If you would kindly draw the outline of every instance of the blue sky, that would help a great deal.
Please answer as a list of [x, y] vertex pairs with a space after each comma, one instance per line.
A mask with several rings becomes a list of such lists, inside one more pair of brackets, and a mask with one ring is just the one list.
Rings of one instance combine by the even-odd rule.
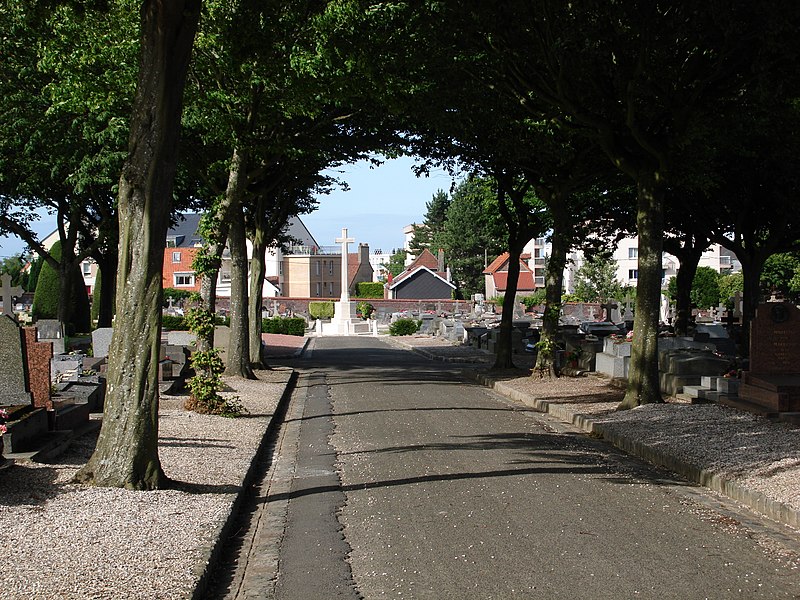
[[[342, 227], [348, 227], [348, 237], [355, 238], [356, 244], [350, 247], [353, 252], [358, 243], [367, 243], [373, 251], [379, 249], [386, 251], [403, 246], [402, 230], [405, 225], [422, 222], [426, 211], [426, 204], [439, 189], [449, 193], [452, 179], [444, 170], [433, 170], [428, 177], [416, 177], [412, 170], [414, 163], [412, 158], [405, 157], [389, 161], [378, 167], [370, 167], [370, 163], [364, 161], [343, 167], [332, 174], [347, 182], [350, 189], [346, 191], [336, 190], [329, 195], [320, 197], [319, 208], [312, 213], [301, 217], [318, 243], [323, 246], [334, 245], [334, 239], [340, 236]], [[0, 257], [6, 257], [21, 252], [25, 245], [15, 237], [0, 237]], [[33, 227], [41, 239], [55, 229], [55, 219], [44, 214], [41, 219], [33, 222]]]
[[426, 210], [426, 204], [440, 188], [449, 194], [452, 179], [444, 170], [433, 170], [429, 176], [416, 177], [411, 169], [414, 164], [413, 158], [400, 158], [389, 161], [374, 169], [365, 161], [343, 167], [337, 175], [348, 183], [350, 189], [346, 191], [335, 191], [328, 195], [320, 197], [319, 208], [314, 212], [301, 218], [318, 243], [323, 246], [334, 245], [334, 239], [340, 236], [342, 227], [348, 227], [348, 236], [355, 239], [357, 243], [368, 243], [371, 251], [379, 249], [386, 251], [403, 246], [403, 227], [412, 223], [422, 223]]

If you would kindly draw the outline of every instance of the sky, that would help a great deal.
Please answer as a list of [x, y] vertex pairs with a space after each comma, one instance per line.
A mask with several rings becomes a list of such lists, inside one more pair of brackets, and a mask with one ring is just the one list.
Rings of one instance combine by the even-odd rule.
[[350, 189], [346, 191], [337, 190], [326, 196], [319, 197], [319, 209], [301, 218], [320, 246], [334, 245], [334, 239], [341, 236], [342, 227], [348, 228], [348, 236], [356, 240], [355, 244], [368, 243], [372, 252], [379, 249], [387, 252], [403, 247], [403, 229], [406, 225], [423, 222], [426, 211], [426, 204], [440, 188], [449, 194], [452, 179], [444, 170], [433, 170], [428, 177], [416, 177], [412, 169], [415, 161], [411, 158], [404, 157], [392, 160], [372, 169], [367, 160], [344, 167], [334, 174], [348, 183]]
[[[450, 176], [443, 170], [433, 170], [428, 177], [417, 177], [412, 170], [414, 158], [404, 157], [388, 161], [378, 167], [371, 167], [367, 160], [348, 165], [329, 173], [348, 183], [349, 191], [334, 190], [331, 194], [319, 197], [319, 209], [301, 218], [320, 246], [333, 246], [335, 238], [340, 237], [342, 228], [348, 228], [348, 237], [355, 238], [355, 244], [350, 246], [351, 253], [355, 251], [358, 243], [367, 243], [372, 251], [380, 249], [387, 252], [403, 246], [403, 227], [410, 224], [423, 222], [427, 204], [439, 189], [449, 193], [452, 181]], [[0, 237], [0, 259], [23, 251], [25, 244], [15, 237]], [[33, 227], [41, 239], [55, 229], [55, 218], [44, 215], [41, 219], [33, 222]]]

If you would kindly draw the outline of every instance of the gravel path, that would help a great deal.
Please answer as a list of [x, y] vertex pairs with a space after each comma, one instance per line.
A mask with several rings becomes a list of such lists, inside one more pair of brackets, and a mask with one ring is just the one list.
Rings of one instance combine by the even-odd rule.
[[11, 599], [173, 599], [190, 597], [205, 567], [212, 544], [229, 515], [234, 500], [286, 386], [290, 370], [262, 371], [258, 381], [226, 380], [250, 414], [243, 418], [233, 419], [195, 414], [182, 410], [183, 397], [161, 399], [159, 456], [167, 476], [186, 485], [187, 491], [172, 490], [141, 492], [81, 486], [70, 482], [77, 469], [87, 461], [97, 437], [92, 433], [76, 441], [54, 464], [20, 462], [0, 472], [0, 525], [2, 529], [3, 566], [0, 570], [0, 597]]

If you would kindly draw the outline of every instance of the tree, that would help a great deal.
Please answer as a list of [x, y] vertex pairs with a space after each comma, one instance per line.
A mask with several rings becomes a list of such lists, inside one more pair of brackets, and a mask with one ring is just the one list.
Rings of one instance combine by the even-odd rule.
[[796, 290], [792, 290], [792, 280], [800, 274], [800, 260], [796, 254], [788, 253], [777, 253], [769, 257], [765, 262], [761, 272], [760, 282], [765, 294], [769, 294], [773, 291], [780, 292], [786, 295]]
[[[36, 318], [60, 319], [70, 332], [87, 332], [91, 330], [89, 302], [82, 276], [76, 265], [72, 267], [75, 272], [68, 280], [72, 287], [68, 291], [61, 287], [63, 280], [57, 270], [52, 268], [49, 263], [45, 262], [38, 276], [32, 310], [32, 315]], [[61, 265], [61, 245], [58, 240], [49, 251], [54, 258]]]
[[201, 8], [201, 0], [177, 0], [170, 3], [142, 0], [139, 76], [131, 121], [129, 152], [119, 183], [120, 255], [117, 290], [117, 320], [112, 343], [116, 351], [109, 356], [108, 382], [102, 426], [94, 453], [76, 475], [78, 481], [99, 485], [142, 490], [162, 487], [168, 482], [158, 459], [158, 367], [160, 356], [161, 275], [176, 164], [184, 82]]
[[436, 246], [444, 249], [446, 261], [451, 270], [453, 281], [458, 287], [458, 291], [464, 297], [484, 292], [483, 273], [488, 256], [496, 256], [504, 251], [506, 236], [502, 222], [498, 215], [494, 192], [488, 179], [470, 176], [459, 184], [454, 190], [443, 230], [433, 241]]
[[613, 299], [620, 299], [624, 292], [622, 284], [616, 278], [616, 263], [610, 255], [601, 253], [594, 253], [587, 256], [583, 263], [575, 273], [575, 294], [584, 302], [598, 302], [602, 304], [606, 303]]
[[743, 277], [742, 273], [730, 273], [732, 274], [721, 275], [718, 281], [720, 292], [719, 302], [725, 304], [730, 311], [734, 308], [732, 299], [736, 292], [743, 292], [744, 286]]
[[398, 250], [391, 255], [388, 264], [383, 265], [394, 278], [405, 270], [405, 260], [407, 254], [405, 250]]
[[410, 250], [413, 255], [418, 256], [423, 249], [427, 248], [435, 253], [438, 249], [432, 247], [433, 242], [441, 233], [444, 227], [447, 216], [447, 211], [452, 201], [444, 190], [438, 190], [426, 204], [426, 212], [422, 225], [415, 224], [413, 238], [410, 243]]

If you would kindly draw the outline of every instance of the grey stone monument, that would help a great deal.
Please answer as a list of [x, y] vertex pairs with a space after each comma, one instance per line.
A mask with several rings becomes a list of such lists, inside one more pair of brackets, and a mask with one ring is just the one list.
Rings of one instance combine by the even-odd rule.
[[2, 314], [10, 316], [14, 316], [14, 305], [13, 298], [21, 296], [24, 290], [18, 286], [11, 288], [11, 276], [7, 273], [0, 276], [0, 296], [2, 296]]
[[53, 342], [53, 355], [63, 354], [66, 351], [63, 325], [58, 319], [41, 319], [36, 322], [38, 341], [43, 342]]
[[108, 356], [108, 355], [113, 333], [113, 328], [109, 327], [95, 329], [92, 333], [92, 340], [93, 356], [96, 358], [103, 358]]
[[0, 363], [2, 367], [0, 371], [0, 405], [24, 405], [32, 403], [31, 393], [26, 389], [25, 370], [25, 358], [23, 354], [22, 339], [22, 332], [13, 318], [7, 315], [0, 315]]

